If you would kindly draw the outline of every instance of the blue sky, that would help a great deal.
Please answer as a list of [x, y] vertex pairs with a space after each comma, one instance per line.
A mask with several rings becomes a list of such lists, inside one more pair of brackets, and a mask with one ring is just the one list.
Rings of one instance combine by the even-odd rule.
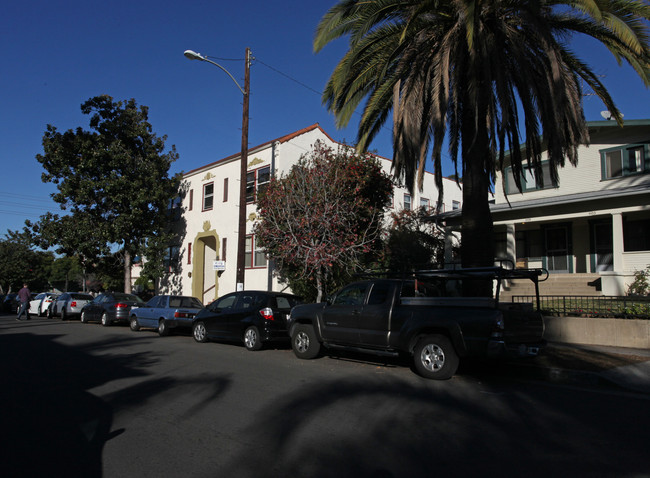
[[[48, 210], [59, 211], [49, 197], [56, 187], [41, 182], [42, 168], [34, 157], [42, 151], [41, 139], [48, 123], [62, 131], [80, 126], [88, 130], [88, 117], [80, 113], [80, 104], [92, 97], [105, 93], [117, 100], [134, 98], [139, 104], [149, 106], [149, 120], [158, 136], [167, 135], [167, 146], [175, 145], [181, 158], [172, 166], [172, 173], [189, 170], [238, 152], [241, 141], [242, 95], [226, 74], [211, 64], [185, 59], [182, 52], [188, 48], [209, 56], [229, 70], [243, 86], [245, 48], [250, 46], [252, 53], [249, 142], [251, 147], [318, 122], [335, 140], [353, 142], [356, 135], [356, 118], [343, 130], [336, 130], [333, 117], [322, 106], [319, 94], [347, 44], [341, 39], [315, 56], [311, 42], [319, 19], [335, 2], [331, 0], [242, 1], [237, 2], [152, 0], [98, 2], [94, 0], [49, 2], [38, 0], [4, 2], [0, 9], [0, 50], [2, 54], [0, 85], [0, 238], [9, 230], [21, 230], [26, 218], [34, 221]], [[577, 53], [593, 65], [627, 119], [650, 119], [648, 92], [629, 67], [619, 67], [606, 50], [584, 41], [575, 43]], [[587, 120], [601, 120], [602, 103], [595, 97], [584, 98]], [[388, 129], [370, 147], [385, 157], [392, 157], [390, 133]], [[446, 165], [445, 175], [453, 173], [452, 165]]]

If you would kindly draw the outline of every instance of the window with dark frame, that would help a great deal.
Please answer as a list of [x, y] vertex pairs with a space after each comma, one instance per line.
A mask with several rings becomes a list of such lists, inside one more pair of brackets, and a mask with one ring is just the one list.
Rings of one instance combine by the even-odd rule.
[[203, 209], [204, 211], [213, 209], [214, 197], [214, 183], [208, 183], [203, 186]]
[[405, 193], [404, 196], [404, 210], [411, 210], [411, 195]]
[[228, 178], [224, 178], [224, 183], [223, 190], [224, 188], [223, 197], [223, 202], [227, 202], [228, 200]]
[[256, 237], [252, 235], [246, 236], [245, 251], [245, 260], [246, 268], [261, 268], [267, 266], [267, 260], [266, 256], [258, 242]]
[[650, 144], [631, 144], [599, 151], [601, 155], [601, 160], [602, 180], [614, 179], [626, 176], [646, 173], [650, 172]]
[[650, 251], [650, 219], [643, 219], [641, 220], [624, 220], [623, 224], [624, 246], [624, 251], [629, 252]]
[[[547, 161], [543, 161], [541, 165], [542, 173], [539, 183], [535, 177], [533, 168], [531, 168], [524, 166], [520, 180], [522, 188], [521, 193], [545, 189], [557, 188], [559, 184], [552, 182], [550, 171], [550, 163]], [[507, 167], [505, 177], [507, 194], [514, 194], [519, 193], [513, 174], [512, 167]]]
[[270, 165], [247, 173], [246, 184], [246, 199], [247, 203], [251, 203], [255, 202], [257, 193], [264, 190], [268, 185], [270, 181]]

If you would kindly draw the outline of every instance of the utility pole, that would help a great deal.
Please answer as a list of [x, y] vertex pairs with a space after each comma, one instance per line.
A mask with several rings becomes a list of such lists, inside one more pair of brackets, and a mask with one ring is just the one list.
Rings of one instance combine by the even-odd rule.
[[250, 82], [250, 48], [247, 47], [245, 61], [245, 81], [243, 98], [242, 133], [241, 148], [240, 183], [239, 216], [237, 256], [236, 291], [244, 290], [245, 267], [246, 227], [246, 222], [247, 202], [246, 197], [248, 142], [249, 112]]

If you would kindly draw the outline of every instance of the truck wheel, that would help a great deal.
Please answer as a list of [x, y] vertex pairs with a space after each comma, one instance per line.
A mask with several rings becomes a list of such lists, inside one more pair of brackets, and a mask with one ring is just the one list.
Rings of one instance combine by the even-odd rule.
[[413, 355], [415, 368], [420, 375], [426, 378], [444, 380], [451, 378], [458, 369], [459, 359], [457, 354], [453, 346], [448, 338], [442, 335], [432, 335], [421, 338], [416, 344]]
[[317, 338], [313, 328], [311, 325], [297, 324], [294, 329], [291, 338], [293, 351], [298, 358], [305, 359], [312, 359], [318, 356], [321, 345]]

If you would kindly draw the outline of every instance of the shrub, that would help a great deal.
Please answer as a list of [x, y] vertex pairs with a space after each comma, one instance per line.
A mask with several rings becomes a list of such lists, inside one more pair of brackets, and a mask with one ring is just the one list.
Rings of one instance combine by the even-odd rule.
[[646, 296], [650, 295], [650, 265], [645, 270], [637, 271], [635, 272], [634, 279], [633, 283], [628, 287], [627, 295], [632, 296]]

